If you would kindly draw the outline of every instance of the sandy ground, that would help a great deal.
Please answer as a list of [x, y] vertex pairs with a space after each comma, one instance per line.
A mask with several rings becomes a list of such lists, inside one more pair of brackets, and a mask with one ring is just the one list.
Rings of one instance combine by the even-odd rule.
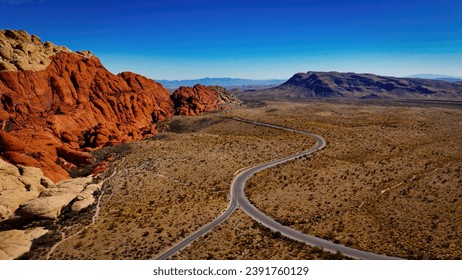
[[241, 168], [300, 151], [300, 147], [312, 145], [313, 141], [296, 134], [289, 135], [279, 131], [221, 119], [213, 114], [194, 118], [175, 118], [169, 124], [171, 132], [164, 132], [148, 140], [124, 145], [130, 150], [125, 156], [123, 164], [114, 163], [118, 168], [118, 173], [112, 178], [102, 199], [100, 215], [96, 223], [76, 237], [61, 244], [51, 256], [52, 259], [145, 259], [154, 257], [200, 227], [208, 223], [227, 208], [230, 184], [235, 172]]
[[[267, 107], [234, 109], [228, 116], [238, 116], [315, 132], [327, 140], [327, 148], [308, 157], [259, 173], [250, 181], [246, 192], [257, 207], [280, 222], [305, 232], [356, 248], [405, 258], [434, 259], [456, 259], [462, 257], [462, 183], [461, 172], [462, 159], [462, 110], [455, 108], [392, 106], [322, 102], [296, 103], [270, 102]], [[175, 118], [161, 126], [169, 129], [147, 140], [121, 146], [123, 156], [112, 164], [119, 171], [108, 183], [101, 201], [100, 215], [94, 224], [77, 236], [61, 244], [51, 256], [52, 259], [146, 259], [153, 258], [189, 234], [212, 220], [227, 208], [230, 182], [237, 170], [303, 150], [315, 142], [303, 136], [272, 129], [221, 119], [213, 113], [199, 117]], [[177, 259], [324, 259], [339, 257], [281, 237], [255, 223], [242, 212], [237, 211], [224, 223], [173, 257]]]
[[256, 222], [242, 211], [237, 209], [230, 218], [215, 228], [212, 232], [197, 240], [177, 254], [172, 257], [172, 259], [237, 259], [241, 260], [290, 259], [345, 259], [342, 255], [328, 253], [319, 248], [311, 246], [282, 237], [277, 233], [270, 230]]
[[311, 156], [259, 173], [250, 181], [246, 192], [252, 201], [260, 209], [282, 223], [314, 235], [360, 249], [406, 258], [429, 259], [460, 259], [462, 255], [462, 175], [462, 109], [437, 108], [373, 106], [331, 104], [323, 101], [322, 103], [293, 104], [273, 103], [267, 108], [238, 114], [319, 133], [327, 140], [328, 144], [324, 150]]

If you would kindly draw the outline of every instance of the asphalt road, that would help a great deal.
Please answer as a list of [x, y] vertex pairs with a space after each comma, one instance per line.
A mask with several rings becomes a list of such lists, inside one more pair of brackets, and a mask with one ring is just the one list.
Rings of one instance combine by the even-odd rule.
[[160, 255], [155, 258], [159, 260], [167, 259], [182, 249], [190, 244], [195, 240], [211, 231], [216, 226], [225, 220], [239, 207], [250, 216], [257, 221], [269, 228], [280, 233], [284, 236], [307, 244], [312, 246], [321, 247], [325, 250], [332, 252], [339, 252], [346, 256], [356, 259], [378, 260], [395, 259], [399, 259], [396, 258], [355, 249], [310, 235], [298, 231], [280, 224], [253, 206], [245, 195], [244, 189], [247, 181], [254, 174], [268, 168], [291, 161], [310, 154], [323, 148], [326, 144], [325, 140], [321, 136], [307, 132], [285, 127], [242, 119], [234, 117], [234, 120], [273, 128], [306, 135], [313, 138], [317, 141], [316, 145], [310, 149], [284, 158], [261, 164], [242, 171], [235, 176], [231, 184], [230, 197], [230, 202], [225, 212], [214, 220], [198, 230]]

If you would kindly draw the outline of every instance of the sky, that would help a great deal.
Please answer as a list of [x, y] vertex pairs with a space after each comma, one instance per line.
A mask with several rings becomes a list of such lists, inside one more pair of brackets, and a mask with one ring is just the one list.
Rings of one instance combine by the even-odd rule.
[[73, 50], [91, 50], [111, 72], [117, 73], [128, 70], [156, 79], [191, 79], [207, 77], [228, 77], [258, 79], [287, 79], [297, 72], [318, 71], [332, 71], [370, 73], [392, 76], [403, 76], [425, 73], [434, 73], [462, 77], [462, 1], [394, 0], [377, 1], [373, 0], [201, 0], [194, 1], [166, 0], [149, 1], [0, 0], [0, 29], [20, 29], [36, 35], [43, 40], [66, 46]]

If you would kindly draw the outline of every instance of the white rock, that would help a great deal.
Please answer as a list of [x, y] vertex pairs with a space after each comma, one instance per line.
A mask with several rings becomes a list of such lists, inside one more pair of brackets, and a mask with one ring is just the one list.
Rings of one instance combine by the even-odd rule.
[[77, 200], [75, 201], [71, 207], [71, 211], [75, 212], [79, 212], [93, 204], [95, 201], [94, 192], [101, 189], [103, 183], [98, 183], [100, 184], [90, 184], [86, 187], [84, 191], [83, 191], [77, 196]]
[[41, 184], [43, 179], [46, 179], [40, 169], [31, 167], [21, 167], [22, 175], [20, 173], [17, 167], [2, 160], [0, 160], [0, 222], [11, 217], [21, 204], [23, 204], [32, 199], [37, 198], [45, 187]]
[[67, 180], [57, 183], [55, 187], [45, 189], [38, 198], [31, 200], [26, 203], [17, 211], [20, 216], [27, 217], [33, 217], [55, 219], [61, 214], [61, 210], [68, 205], [78, 196], [84, 191], [86, 185], [92, 181], [92, 176], [79, 178]]
[[20, 70], [28, 70], [37, 71], [46, 69], [51, 62], [51, 58], [49, 57], [56, 55], [61, 52], [71, 52], [68, 48], [55, 45], [49, 42], [43, 42], [36, 36], [32, 36], [23, 31], [7, 30], [0, 30], [0, 71], [6, 71], [19, 69]]
[[19, 257], [30, 250], [33, 240], [43, 235], [48, 232], [48, 231], [43, 228], [37, 228], [30, 230], [16, 230], [4, 231], [0, 232], [0, 260], [11, 260]]

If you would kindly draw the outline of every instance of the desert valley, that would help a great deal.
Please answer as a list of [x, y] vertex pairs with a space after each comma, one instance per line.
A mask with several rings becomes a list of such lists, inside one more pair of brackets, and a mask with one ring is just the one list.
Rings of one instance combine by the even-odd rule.
[[[0, 259], [90, 259], [301, 259], [460, 259], [462, 255], [461, 217], [462, 201], [462, 83], [412, 78], [399, 78], [365, 74], [330, 72], [297, 73], [280, 85], [265, 87], [182, 86], [170, 92], [160, 83], [132, 72], [110, 73], [91, 51], [74, 52], [23, 31], [0, 29]], [[251, 174], [241, 181], [240, 176], [255, 167], [280, 159], [287, 159]], [[276, 225], [277, 230], [249, 211], [249, 206]], [[302, 238], [295, 238], [285, 232], [296, 232]]]

